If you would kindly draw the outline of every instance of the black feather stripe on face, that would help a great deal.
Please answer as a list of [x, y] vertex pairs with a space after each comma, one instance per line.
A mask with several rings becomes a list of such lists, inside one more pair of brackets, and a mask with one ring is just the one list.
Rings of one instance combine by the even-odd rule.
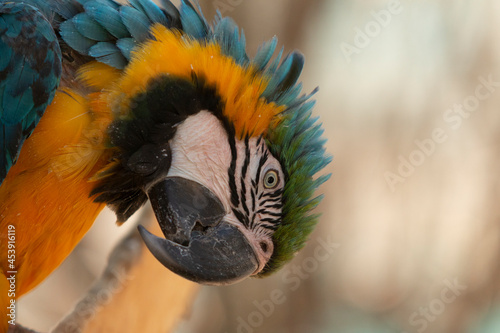
[[147, 200], [144, 190], [147, 186], [168, 173], [170, 167], [171, 157], [169, 142], [175, 135], [177, 126], [190, 116], [196, 114], [202, 110], [210, 110], [223, 124], [234, 144], [234, 129], [223, 116], [223, 110], [224, 106], [214, 87], [209, 86], [203, 78], [193, 75], [190, 80], [173, 76], [162, 75], [150, 81], [147, 89], [136, 96], [131, 100], [129, 113], [126, 117], [114, 121], [109, 127], [110, 146], [117, 148], [117, 154], [113, 156], [113, 160], [118, 161], [109, 173], [113, 177], [103, 177], [90, 194], [97, 195], [95, 201], [107, 203], [111, 209], [115, 211], [119, 222], [124, 222], [144, 204]]
[[231, 165], [228, 171], [229, 186], [232, 208], [233, 212], [236, 217], [243, 225], [247, 229], [257, 233], [271, 234], [280, 226], [282, 205], [281, 198], [283, 192], [281, 188], [276, 190], [265, 189], [262, 180], [264, 167], [270, 159], [270, 154], [264, 142], [261, 137], [251, 140], [247, 136], [244, 140], [236, 142], [233, 138], [228, 139], [232, 154]]

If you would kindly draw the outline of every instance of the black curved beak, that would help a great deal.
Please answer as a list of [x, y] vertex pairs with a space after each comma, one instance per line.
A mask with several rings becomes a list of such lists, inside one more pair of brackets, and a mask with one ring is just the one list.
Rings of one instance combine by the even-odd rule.
[[178, 177], [170, 177], [156, 184], [147, 192], [157, 219], [166, 239], [155, 236], [141, 226], [138, 227], [141, 235], [150, 251], [164, 266], [180, 276], [198, 283], [218, 285], [234, 283], [254, 273], [258, 266], [258, 261], [251, 245], [237, 227], [222, 220], [226, 213], [221, 201], [206, 187], [196, 182]]

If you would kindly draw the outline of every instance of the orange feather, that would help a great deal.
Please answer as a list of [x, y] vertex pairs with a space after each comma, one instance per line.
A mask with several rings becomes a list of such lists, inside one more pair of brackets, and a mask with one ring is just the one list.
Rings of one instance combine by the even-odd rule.
[[[105, 65], [95, 62], [82, 66], [79, 75], [88, 85], [98, 88], [102, 88], [101, 80], [117, 80], [106, 86], [105, 99], [108, 105], [117, 116], [128, 115], [130, 100], [139, 93], [145, 91], [150, 80], [159, 75], [173, 75], [190, 80], [193, 73], [205, 79], [209, 85], [216, 87], [218, 93], [225, 104], [224, 115], [235, 128], [236, 134], [241, 140], [245, 135], [256, 136], [262, 135], [270, 126], [271, 122], [279, 120], [279, 114], [284, 110], [284, 106], [279, 106], [274, 103], [268, 103], [261, 95], [267, 87], [269, 79], [259, 73], [251, 66], [242, 66], [236, 63], [234, 59], [223, 54], [218, 44], [212, 43], [205, 44], [191, 38], [177, 31], [170, 30], [160, 24], [155, 24], [151, 30], [155, 40], [149, 40], [134, 51], [131, 61], [121, 76], [116, 75], [116, 70], [109, 69], [102, 75]], [[100, 75], [104, 77], [96, 82], [95, 78]]]
[[[32, 134], [25, 142], [17, 163], [10, 170], [0, 189], [0, 228], [2, 237], [6, 237], [8, 225], [14, 225], [16, 233], [16, 297], [23, 295], [47, 277], [66, 257], [89, 229], [104, 205], [96, 203], [88, 196], [93, 186], [88, 180], [93, 173], [104, 165], [106, 155], [102, 140], [102, 133], [96, 137], [100, 127], [106, 126], [106, 117], [100, 117], [90, 111], [87, 100], [71, 91], [59, 91]], [[0, 262], [1, 273], [13, 270], [7, 267], [8, 263], [4, 260]], [[0, 244], [0, 253], [7, 253], [7, 242], [3, 240]], [[1, 289], [2, 295], [7, 293]]]

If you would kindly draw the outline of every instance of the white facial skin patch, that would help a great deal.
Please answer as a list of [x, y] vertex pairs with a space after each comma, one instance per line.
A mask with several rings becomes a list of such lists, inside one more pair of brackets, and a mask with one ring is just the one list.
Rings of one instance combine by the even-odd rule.
[[[211, 190], [221, 201], [226, 211], [225, 221], [238, 227], [253, 247], [259, 262], [259, 266], [255, 273], [263, 269], [273, 252], [272, 235], [280, 221], [281, 213], [281, 191], [284, 186], [284, 176], [279, 163], [269, 152], [263, 139], [251, 138], [246, 142], [241, 140], [235, 140], [236, 158], [234, 173], [235, 183], [232, 190], [237, 189], [238, 203], [237, 208], [231, 200], [230, 178], [228, 174], [233, 158], [226, 130], [218, 118], [208, 111], [201, 111], [195, 115], [189, 117], [177, 127], [175, 137], [170, 143], [172, 154], [172, 160], [168, 177], [180, 177], [196, 181]], [[240, 220], [234, 213], [235, 209], [245, 216], [245, 222]]]

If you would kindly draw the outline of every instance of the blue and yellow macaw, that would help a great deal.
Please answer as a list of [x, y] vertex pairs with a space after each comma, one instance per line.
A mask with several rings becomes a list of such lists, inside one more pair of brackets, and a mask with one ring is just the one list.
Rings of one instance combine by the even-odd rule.
[[[264, 44], [252, 60], [246, 54], [244, 36], [232, 20], [218, 15], [210, 26], [199, 9], [186, 0], [177, 8], [167, 0], [159, 6], [149, 0], [131, 0], [125, 5], [109, 0], [33, 0], [11, 1], [0, 0], [0, 254], [0, 291], [3, 310], [8, 304], [9, 272], [15, 271], [16, 287], [15, 298], [23, 295], [42, 281], [64, 260], [91, 226], [100, 211], [107, 205], [116, 213], [118, 224], [123, 223], [149, 199], [165, 238], [156, 237], [140, 226], [141, 234], [147, 246], [162, 264], [176, 273], [199, 283], [224, 284], [236, 282], [248, 276], [265, 276], [277, 270], [303, 246], [318, 218], [309, 212], [321, 201], [313, 192], [328, 176], [314, 177], [331, 160], [325, 153], [321, 127], [311, 115], [311, 95], [300, 95], [302, 88], [297, 82], [303, 66], [303, 57], [295, 51], [281, 61], [283, 50], [272, 60], [277, 44], [276, 38]], [[11, 267], [6, 257], [12, 232], [14, 236], [15, 259]]]

